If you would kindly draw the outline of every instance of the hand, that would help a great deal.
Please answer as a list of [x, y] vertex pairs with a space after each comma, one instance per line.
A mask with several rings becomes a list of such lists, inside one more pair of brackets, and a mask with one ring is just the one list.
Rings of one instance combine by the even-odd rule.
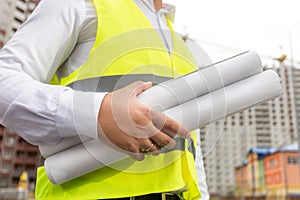
[[152, 82], [135, 82], [125, 87], [108, 94], [104, 98], [101, 105], [98, 117], [99, 133], [99, 139], [128, 154], [138, 160], [144, 160], [144, 150], [154, 155], [158, 155], [161, 146], [165, 146], [167, 148], [173, 148], [176, 144], [175, 140], [170, 135], [178, 134], [180, 136], [185, 137], [189, 137], [189, 131], [177, 122], [159, 112], [152, 109], [140, 103], [137, 98], [138, 95], [152, 86]]

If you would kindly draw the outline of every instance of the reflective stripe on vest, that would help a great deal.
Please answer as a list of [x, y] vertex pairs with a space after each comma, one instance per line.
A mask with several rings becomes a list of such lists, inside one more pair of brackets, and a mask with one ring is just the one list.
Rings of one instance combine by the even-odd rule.
[[[142, 80], [149, 75], [153, 77], [156, 83], [183, 75], [196, 69], [193, 58], [182, 40], [173, 32], [173, 46], [174, 51], [169, 54], [157, 33], [148, 20], [132, 0], [113, 0], [109, 1], [101, 0], [94, 0], [98, 18], [98, 29], [95, 43], [91, 51], [87, 62], [67, 77], [63, 77], [57, 80], [61, 85], [68, 85], [73, 84], [74, 89], [98, 91], [110, 91], [116, 89], [116, 84], [112, 87], [107, 84], [100, 84], [107, 80], [111, 80], [119, 83], [118, 80], [130, 77], [134, 79], [139, 77]], [[183, 194], [185, 199], [198, 199], [200, 195], [197, 185], [197, 180], [193, 155], [189, 150], [188, 144], [186, 141], [184, 150], [175, 150], [155, 156], [147, 155], [143, 161], [138, 162], [128, 158], [80, 177], [61, 185], [55, 185], [51, 184], [46, 175], [43, 167], [39, 167], [37, 180], [36, 195], [36, 200], [57, 199], [76, 199], [80, 200], [89, 199], [99, 199], [135, 196], [152, 193], [176, 191], [184, 189], [187, 190]], [[96, 85], [91, 86], [91, 83]]]

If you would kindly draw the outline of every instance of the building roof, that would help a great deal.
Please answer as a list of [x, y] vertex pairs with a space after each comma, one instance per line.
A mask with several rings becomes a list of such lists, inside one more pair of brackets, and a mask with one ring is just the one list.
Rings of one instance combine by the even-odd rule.
[[294, 143], [278, 148], [274, 148], [258, 147], [254, 147], [249, 150], [248, 155], [251, 154], [256, 153], [258, 156], [258, 158], [261, 158], [267, 155], [279, 152], [297, 152], [299, 147], [298, 148], [298, 143]]
[[[260, 159], [268, 155], [269, 155], [280, 152], [298, 152], [299, 145], [296, 143], [292, 143], [294, 144], [291, 144], [284, 146], [280, 148], [275, 148], [257, 147], [253, 147], [249, 150], [248, 155], [256, 153], [258, 155], [258, 159]], [[249, 163], [248, 159], [245, 159], [241, 165], [235, 167], [235, 169], [241, 168]]]
[[256, 153], [258, 155], [258, 159], [259, 159], [267, 155], [274, 153], [277, 150], [274, 148], [258, 147], [254, 147], [250, 149], [248, 153], [249, 154], [247, 155]]
[[295, 152], [293, 151], [297, 152], [299, 148], [299, 145], [296, 143], [288, 145], [287, 145], [280, 149], [278, 150], [281, 151], [285, 151], [283, 152], [287, 151], [290, 151]]

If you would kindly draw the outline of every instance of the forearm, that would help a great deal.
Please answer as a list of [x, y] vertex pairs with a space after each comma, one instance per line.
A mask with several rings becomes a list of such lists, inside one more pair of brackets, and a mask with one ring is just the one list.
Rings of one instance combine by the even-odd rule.
[[[0, 99], [0, 119], [1, 123], [19, 134], [31, 143], [35, 144], [46, 143], [56, 143], [63, 137], [73, 136], [79, 134], [85, 134], [91, 137], [97, 138], [97, 114], [96, 112], [99, 108], [104, 94], [98, 93], [89, 93], [74, 91], [70, 88], [59, 86], [54, 86], [41, 83], [32, 79], [27, 75], [21, 72], [14, 70], [0, 67], [0, 85], [2, 97]], [[77, 100], [73, 101], [75, 97]]]
[[[59, 2], [59, 0], [46, 0], [41, 2], [29, 19], [16, 33], [0, 52], [0, 86], [1, 90], [0, 107], [0, 122], [4, 125], [16, 132], [33, 144], [48, 143], [57, 143], [61, 138], [79, 134], [87, 134], [95, 138], [97, 134], [97, 114], [104, 94], [98, 93], [88, 93], [76, 92], [69, 88], [60, 86], [53, 86], [47, 84], [57, 70], [68, 58], [72, 53], [78, 42], [78, 38], [81, 32], [82, 25], [85, 20], [85, 10], [81, 9], [84, 2], [80, 0]], [[74, 102], [74, 96], [79, 100]]]

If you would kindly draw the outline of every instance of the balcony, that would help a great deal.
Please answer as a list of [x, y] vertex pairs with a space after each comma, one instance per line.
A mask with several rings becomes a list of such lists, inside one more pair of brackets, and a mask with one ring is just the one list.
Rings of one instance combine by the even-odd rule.
[[24, 165], [28, 164], [32, 165], [36, 165], [36, 164], [38, 161], [38, 159], [34, 157], [18, 157], [16, 158], [15, 159], [15, 163], [18, 164], [24, 164]]
[[3, 176], [9, 176], [10, 172], [10, 170], [6, 169], [0, 169], [1, 178]]
[[38, 152], [38, 147], [36, 146], [31, 145], [27, 144], [19, 144], [18, 146], [17, 144], [17, 149], [18, 151], [31, 152]]

